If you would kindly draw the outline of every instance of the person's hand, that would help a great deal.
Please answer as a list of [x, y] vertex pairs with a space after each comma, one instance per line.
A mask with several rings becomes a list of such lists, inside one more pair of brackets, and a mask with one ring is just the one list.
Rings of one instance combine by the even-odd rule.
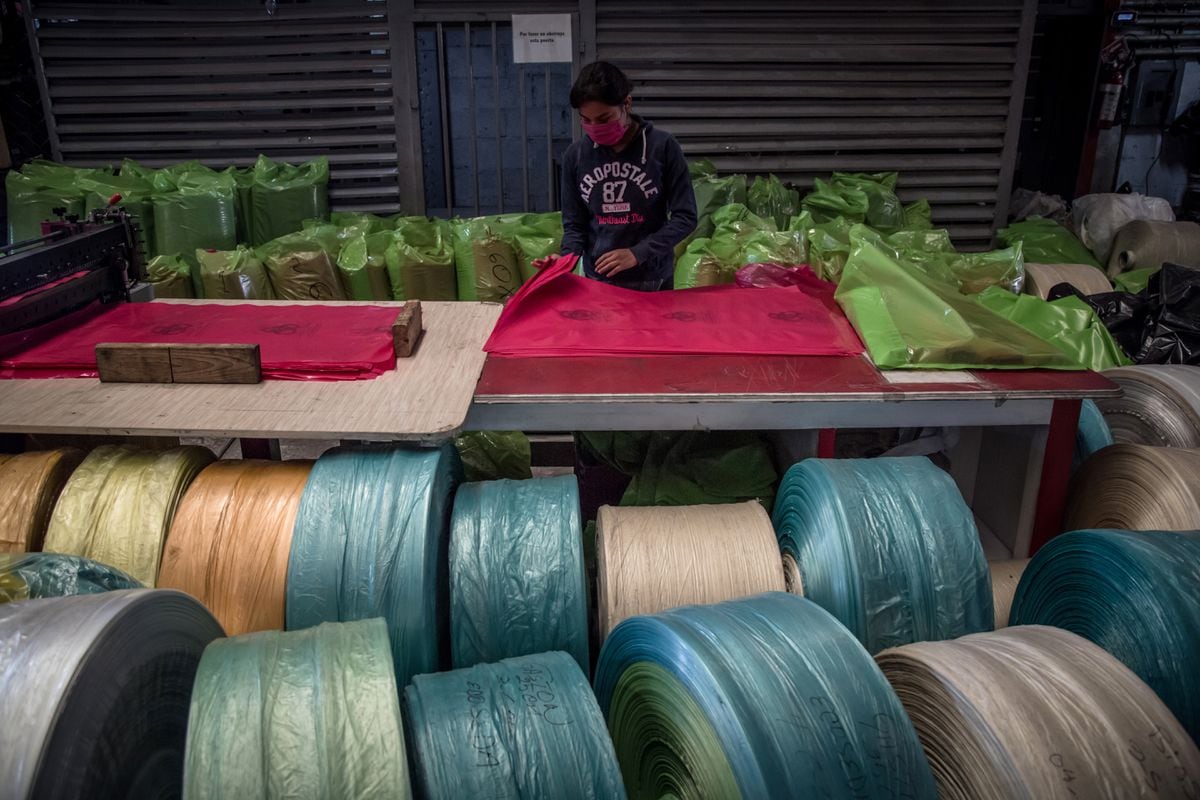
[[595, 263], [595, 271], [599, 274], [608, 277], [612, 277], [637, 265], [637, 258], [630, 249], [624, 248], [607, 252], [598, 258]]
[[562, 256], [558, 254], [552, 254], [547, 256], [533, 260], [530, 265], [536, 270], [539, 271], [546, 269], [558, 259]]

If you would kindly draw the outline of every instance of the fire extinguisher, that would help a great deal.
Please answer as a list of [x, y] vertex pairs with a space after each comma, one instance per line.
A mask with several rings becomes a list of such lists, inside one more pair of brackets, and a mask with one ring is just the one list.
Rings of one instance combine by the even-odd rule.
[[1102, 48], [1100, 59], [1102, 67], [1102, 76], [1098, 87], [1099, 93], [1098, 126], [1106, 130], [1115, 126], [1119, 115], [1120, 105], [1128, 68], [1132, 60], [1132, 54], [1123, 36], [1116, 36]]

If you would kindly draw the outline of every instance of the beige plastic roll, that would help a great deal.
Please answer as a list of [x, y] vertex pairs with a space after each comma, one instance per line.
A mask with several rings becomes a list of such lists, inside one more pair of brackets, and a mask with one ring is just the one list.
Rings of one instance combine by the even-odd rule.
[[1088, 458], [1072, 478], [1069, 488], [1065, 531], [1095, 528], [1129, 530], [1200, 530], [1200, 449], [1193, 449], [1124, 444], [1114, 444], [1102, 449]]
[[1134, 220], [1122, 227], [1116, 235], [1107, 266], [1107, 274], [1114, 277], [1125, 271], [1142, 268], [1161, 267], [1166, 261], [1189, 266], [1200, 266], [1200, 224], [1187, 221], [1168, 222], [1164, 221]]
[[84, 457], [83, 451], [73, 448], [61, 448], [47, 451], [30, 452], [16, 455], [0, 455], [0, 552], [37, 552], [42, 550], [43, 542], [53, 509], [70, 475]]
[[1047, 264], [1025, 263], [1026, 275], [1024, 292], [1046, 299], [1051, 289], [1058, 284], [1067, 283], [1086, 295], [1110, 292], [1114, 289], [1102, 269], [1085, 264]]
[[932, 769], [941, 800], [987, 800], [1081, 798], [1192, 798], [1200, 796], [1200, 751], [1158, 696], [1113, 656], [1079, 636], [1054, 627], [1017, 626], [999, 631], [969, 635], [953, 641], [920, 643], [887, 650], [875, 657], [913, 722]]
[[757, 501], [738, 504], [673, 507], [600, 507], [596, 531], [599, 629], [603, 640], [620, 621], [633, 616], [657, 613], [677, 606], [712, 603], [772, 591], [786, 591], [781, 555], [769, 516]]
[[1176, 364], [1157, 364], [1122, 367], [1104, 371], [1104, 376], [1121, 386], [1122, 396], [1096, 401], [1109, 427], [1115, 442], [1190, 448], [1200, 447], [1200, 367]]
[[1007, 627], [1014, 596], [1024, 571], [1031, 559], [1018, 559], [1013, 560], [989, 562], [995, 613], [995, 628], [999, 629]]

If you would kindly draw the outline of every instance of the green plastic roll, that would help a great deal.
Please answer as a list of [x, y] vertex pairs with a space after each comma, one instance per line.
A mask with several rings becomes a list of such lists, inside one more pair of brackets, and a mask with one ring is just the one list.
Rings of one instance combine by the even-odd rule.
[[20, 600], [103, 593], [116, 590], [142, 588], [140, 583], [120, 570], [82, 557], [48, 553], [0, 553], [0, 603]]
[[375, 619], [324, 625], [298, 632], [261, 632], [214, 641], [201, 658], [190, 709], [183, 795], [191, 800], [210, 798], [264, 798], [365, 800], [411, 797], [397, 687], [391, 663], [387, 632], [383, 620]]
[[462, 471], [452, 444], [430, 449], [346, 447], [331, 450], [317, 460], [304, 491], [294, 529], [289, 561], [286, 597], [286, 627], [290, 631], [326, 622], [382, 617], [386, 623], [394, 659], [397, 683], [404, 686], [417, 674], [434, 671], [448, 663], [448, 595], [446, 565], [451, 495]]
[[1016, 592], [1010, 618], [1013, 624], [1036, 624], [1060, 627], [1088, 639], [1115, 656], [1155, 691], [1197, 743], [1200, 739], [1200, 602], [1200, 532], [1081, 530], [1058, 536], [1040, 549], [1026, 570]]
[[518, 481], [505, 480], [462, 485], [454, 502], [449, 553], [452, 663], [456, 669], [516, 656], [559, 650], [569, 653], [585, 673], [589, 670], [587, 609], [578, 484], [574, 475]]
[[705, 606], [687, 606], [651, 616], [633, 617], [621, 623], [606, 640], [597, 667], [595, 689], [611, 732], [627, 790], [632, 798], [826, 798], [830, 800], [880, 800], [904, 797], [919, 800], [935, 798], [934, 781], [914, 730], [898, 699], [867, 652], [833, 617], [812, 602], [791, 594], [776, 592]]
[[413, 781], [417, 796], [430, 800], [457, 800], [461, 798], [487, 798], [491, 800], [558, 800], [562, 798], [594, 798], [598, 800], [623, 800], [626, 796], [613, 748], [593, 692], [577, 663], [564, 652], [551, 652], [441, 673], [417, 676], [403, 694], [414, 770]]
[[793, 466], [784, 477], [775, 507], [773, 520], [782, 551], [796, 561], [802, 579], [803, 594], [834, 615], [873, 654], [888, 647], [923, 641], [947, 639], [994, 628], [994, 615], [989, 573], [973, 517], [951, 477], [923, 457], [862, 459], [808, 459]]

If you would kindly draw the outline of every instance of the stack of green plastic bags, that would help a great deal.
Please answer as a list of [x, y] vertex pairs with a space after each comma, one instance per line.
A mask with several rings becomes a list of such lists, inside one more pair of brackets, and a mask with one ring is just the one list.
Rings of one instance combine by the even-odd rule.
[[511, 214], [452, 220], [454, 263], [457, 276], [458, 299], [503, 302], [536, 273], [533, 263], [537, 260], [559, 252], [563, 234], [561, 213], [554, 212], [539, 214]]

